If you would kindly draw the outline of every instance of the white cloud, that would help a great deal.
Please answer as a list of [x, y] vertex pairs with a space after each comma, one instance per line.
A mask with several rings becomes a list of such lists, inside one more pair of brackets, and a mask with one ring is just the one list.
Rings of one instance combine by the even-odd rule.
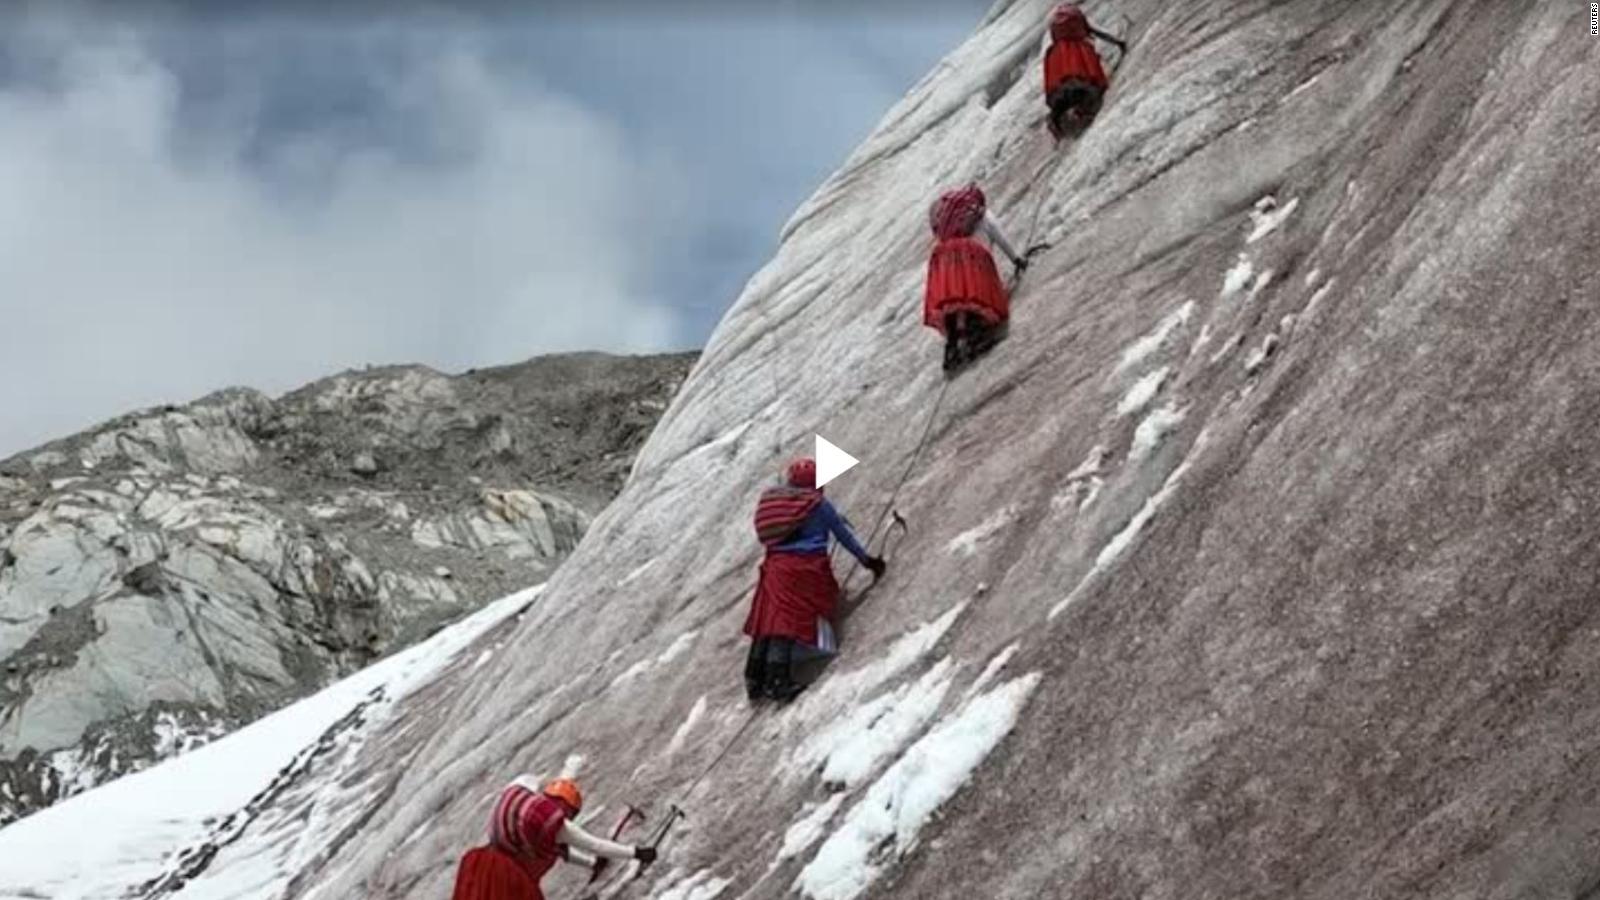
[[[277, 390], [363, 363], [420, 362], [451, 369], [519, 360], [540, 352], [575, 349], [645, 350], [679, 346], [685, 335], [649, 282], [656, 258], [672, 251], [670, 237], [691, 225], [687, 190], [675, 166], [626, 142], [620, 130], [590, 110], [492, 64], [487, 50], [464, 31], [415, 33], [395, 43], [404, 63], [373, 79], [385, 107], [403, 110], [404, 134], [362, 134], [359, 121], [337, 130], [297, 130], [272, 146], [270, 166], [244, 152], [267, 127], [248, 87], [223, 96], [224, 111], [197, 124], [184, 116], [187, 84], [142, 30], [35, 18], [21, 25], [29, 59], [43, 68], [0, 88], [0, 456], [140, 405], [187, 399], [233, 383]], [[354, 52], [350, 65], [379, 65]]]

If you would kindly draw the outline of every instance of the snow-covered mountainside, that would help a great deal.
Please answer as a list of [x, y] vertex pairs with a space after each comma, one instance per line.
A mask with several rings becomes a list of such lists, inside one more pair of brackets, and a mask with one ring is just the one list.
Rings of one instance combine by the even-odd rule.
[[542, 580], [577, 542], [592, 516], [619, 487], [635, 452], [686, 373], [693, 356], [625, 358], [574, 354], [452, 377], [418, 367], [371, 370], [332, 377], [276, 400], [248, 390], [224, 391], [191, 404], [138, 413], [0, 463], [0, 814], [0, 822], [206, 741], [350, 672], [515, 588]]
[[[68, 897], [165, 896], [182, 889], [183, 896], [268, 896], [285, 885], [297, 866], [345, 827], [362, 804], [336, 801], [340, 770], [405, 697], [428, 686], [451, 666], [482, 667], [508, 635], [508, 626], [539, 594], [536, 588], [501, 599], [419, 643], [206, 746], [163, 764], [109, 783], [77, 801], [63, 803], [24, 819], [3, 832], [5, 866], [0, 868], [0, 897]], [[466, 655], [461, 650], [482, 637], [487, 648]], [[284, 820], [308, 812], [286, 836]], [[228, 854], [228, 866], [209, 865], [219, 853]], [[276, 830], [276, 840], [260, 842], [260, 834]]]
[[[604, 895], [703, 900], [740, 897], [1397, 898], [1589, 897], [1600, 883], [1594, 759], [1600, 752], [1600, 607], [1595, 607], [1597, 374], [1600, 93], [1592, 84], [1600, 49], [1574, 3], [1125, 0], [1088, 9], [1133, 39], [1100, 119], [1079, 141], [1056, 149], [1043, 134], [1037, 70], [1045, 2], [1002, 2], [790, 221], [776, 257], [744, 290], [640, 455], [627, 485], [483, 665], [455, 665], [398, 704], [338, 766], [305, 773], [290, 808], [192, 866], [193, 891], [160, 881], [130, 896], [439, 898], [447, 895], [457, 855], [480, 839], [490, 797], [513, 773], [578, 769], [594, 805], [682, 803], [687, 813], [651, 872]], [[843, 654], [794, 705], [752, 713], [743, 697], [741, 625], [758, 556], [748, 519], [755, 493], [817, 430], [865, 461], [828, 490], [867, 533], [893, 505], [910, 527], [878, 538], [891, 570], [842, 623]], [[1009, 339], [947, 387], [919, 309], [928, 201], [937, 188], [977, 178], [1020, 241], [1051, 243], [1016, 289]], [[297, 846], [309, 821], [338, 820], [258, 888], [228, 881], [269, 847]], [[0, 878], [0, 893], [68, 898], [69, 853], [52, 870]], [[549, 896], [579, 896], [581, 872], [547, 879]], [[0, 858], [20, 846], [23, 823], [0, 833]], [[50, 812], [93, 808], [93, 792]]]

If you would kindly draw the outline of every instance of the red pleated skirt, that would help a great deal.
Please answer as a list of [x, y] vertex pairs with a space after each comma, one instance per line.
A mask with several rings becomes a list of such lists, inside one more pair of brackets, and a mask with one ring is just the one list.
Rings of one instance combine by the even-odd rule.
[[956, 312], [973, 312], [991, 326], [1002, 324], [1009, 316], [1009, 298], [989, 250], [978, 240], [968, 237], [958, 237], [940, 241], [935, 247], [929, 259], [924, 302], [924, 324], [944, 333], [946, 315]]
[[841, 591], [826, 553], [799, 553], [769, 552], [762, 563], [757, 587], [743, 632], [753, 639], [780, 637], [794, 639], [814, 648], [818, 643], [817, 618], [834, 619]]
[[1104, 91], [1108, 88], [1109, 82], [1098, 53], [1089, 40], [1071, 40], [1054, 42], [1046, 54], [1044, 65], [1044, 93], [1047, 98], [1064, 82], [1070, 79], [1082, 80]]
[[540, 886], [514, 858], [491, 846], [481, 846], [468, 851], [461, 860], [457, 874], [452, 900], [544, 900]]

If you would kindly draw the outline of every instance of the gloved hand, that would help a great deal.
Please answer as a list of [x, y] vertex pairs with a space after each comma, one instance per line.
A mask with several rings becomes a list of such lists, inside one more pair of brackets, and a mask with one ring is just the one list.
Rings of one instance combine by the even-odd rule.
[[1025, 272], [1029, 264], [1027, 257], [1019, 257], [1012, 260], [1016, 272], [1019, 273]]
[[883, 576], [886, 570], [886, 563], [881, 557], [869, 557], [863, 564], [873, 575], [875, 579]]
[[595, 862], [592, 868], [592, 874], [591, 881], [599, 879], [609, 866], [610, 860], [604, 857], [599, 857]]
[[642, 865], [647, 867], [657, 860], [657, 849], [649, 846], [638, 846], [635, 850], [635, 859], [639, 861]]

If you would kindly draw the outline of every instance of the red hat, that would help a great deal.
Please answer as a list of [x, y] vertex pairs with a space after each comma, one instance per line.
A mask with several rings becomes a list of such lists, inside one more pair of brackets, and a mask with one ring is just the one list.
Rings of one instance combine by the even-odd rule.
[[976, 231], [986, 210], [986, 198], [982, 190], [974, 183], [941, 194], [930, 207], [930, 227], [937, 238], [943, 239], [960, 236], [969, 236]]
[[1086, 16], [1076, 3], [1062, 3], [1055, 8], [1050, 19], [1050, 30], [1053, 40], [1086, 40], [1089, 36], [1089, 26]]
[[816, 464], [813, 458], [800, 458], [791, 462], [787, 470], [787, 479], [790, 486], [813, 489], [816, 487]]

